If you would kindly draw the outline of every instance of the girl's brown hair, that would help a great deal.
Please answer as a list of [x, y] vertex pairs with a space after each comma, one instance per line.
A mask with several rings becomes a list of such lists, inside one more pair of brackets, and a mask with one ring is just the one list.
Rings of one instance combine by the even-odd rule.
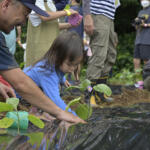
[[74, 32], [66, 31], [62, 33], [61, 33], [54, 41], [50, 48], [44, 56], [44, 57], [39, 60], [38, 62], [43, 60], [45, 61], [44, 66], [40, 66], [43, 68], [49, 69], [50, 68], [52, 69], [55, 65], [55, 70], [58, 71], [58, 70], [64, 61], [67, 59], [70, 61], [68, 62], [72, 62], [76, 59], [80, 57], [83, 57], [83, 49], [84, 51], [83, 41], [78, 34], [79, 33]]

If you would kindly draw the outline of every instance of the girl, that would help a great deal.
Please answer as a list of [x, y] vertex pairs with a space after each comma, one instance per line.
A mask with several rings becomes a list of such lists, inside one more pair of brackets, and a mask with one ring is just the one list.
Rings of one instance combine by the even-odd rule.
[[[66, 31], [66, 32], [61, 33], [54, 41], [51, 47], [44, 56], [44, 57], [37, 61], [34, 65], [24, 69], [24, 73], [30, 77], [43, 91], [46, 95], [54, 101], [54, 103], [62, 109], [65, 110], [66, 106], [64, 102], [61, 98], [59, 92], [59, 86], [60, 84], [64, 84], [69, 87], [69, 83], [66, 80], [64, 76], [65, 73], [68, 73], [73, 72], [81, 61], [83, 57], [83, 44], [81, 39], [77, 33], [73, 32]], [[74, 114], [76, 114], [70, 110], [68, 110]]]

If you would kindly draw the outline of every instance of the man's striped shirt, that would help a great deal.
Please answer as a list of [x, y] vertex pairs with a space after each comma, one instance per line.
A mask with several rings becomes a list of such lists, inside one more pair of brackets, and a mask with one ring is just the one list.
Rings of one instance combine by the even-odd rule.
[[115, 9], [115, 0], [91, 0], [90, 5], [90, 9], [92, 14], [102, 14], [110, 18], [110, 19], [114, 19], [116, 7]]

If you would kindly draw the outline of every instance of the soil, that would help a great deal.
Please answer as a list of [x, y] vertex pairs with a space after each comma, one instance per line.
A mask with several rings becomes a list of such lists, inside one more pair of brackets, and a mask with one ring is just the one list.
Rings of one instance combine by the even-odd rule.
[[[111, 107], [115, 107], [119, 106], [126, 107], [131, 106], [135, 104], [142, 103], [150, 103], [150, 92], [146, 90], [140, 89], [132, 89], [122, 88], [122, 92], [121, 93], [116, 95], [112, 95], [112, 96], [114, 99], [114, 101], [110, 103], [106, 102], [96, 102], [98, 103], [100, 108]], [[68, 95], [63, 96], [63, 98], [67, 104], [70, 100], [71, 100], [77, 97], [78, 97], [80, 96], [72, 95], [72, 94], [68, 96]], [[82, 94], [82, 101], [84, 98], [84, 101], [88, 101]]]
[[140, 103], [150, 103], [150, 92], [146, 90], [137, 89], [133, 90], [129, 90], [124, 88], [122, 93], [119, 95], [113, 95], [112, 97], [114, 98], [114, 102], [110, 103], [104, 103], [100, 106], [102, 107], [109, 106], [113, 107], [116, 106], [121, 106], [125, 107]]

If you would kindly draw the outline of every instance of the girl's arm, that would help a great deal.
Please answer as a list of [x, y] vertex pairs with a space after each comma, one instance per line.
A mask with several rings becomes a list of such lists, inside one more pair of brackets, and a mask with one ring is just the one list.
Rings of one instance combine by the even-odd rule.
[[[40, 80], [40, 86], [45, 94], [46, 95], [51, 99], [52, 99], [55, 104], [60, 108], [63, 110], [65, 110], [66, 106], [67, 106], [60, 96], [59, 87], [59, 80], [56, 74], [54, 73], [51, 74], [51, 76], [47, 74], [44, 75], [44, 73], [43, 75], [41, 71], [40, 75], [41, 73], [41, 79], [43, 80]], [[70, 109], [69, 108], [69, 112], [74, 113], [72, 114], [76, 115], [75, 112], [74, 112]]]
[[[54, 12], [47, 11], [47, 12], [50, 16], [49, 17], [45, 17], [40, 15], [38, 15], [42, 21], [48, 21], [52, 20], [65, 16], [67, 16], [67, 11], [63, 10], [62, 11], [58, 11]], [[78, 12], [71, 9], [69, 9], [69, 10], [71, 14], [71, 15], [76, 14], [78, 14]]]

